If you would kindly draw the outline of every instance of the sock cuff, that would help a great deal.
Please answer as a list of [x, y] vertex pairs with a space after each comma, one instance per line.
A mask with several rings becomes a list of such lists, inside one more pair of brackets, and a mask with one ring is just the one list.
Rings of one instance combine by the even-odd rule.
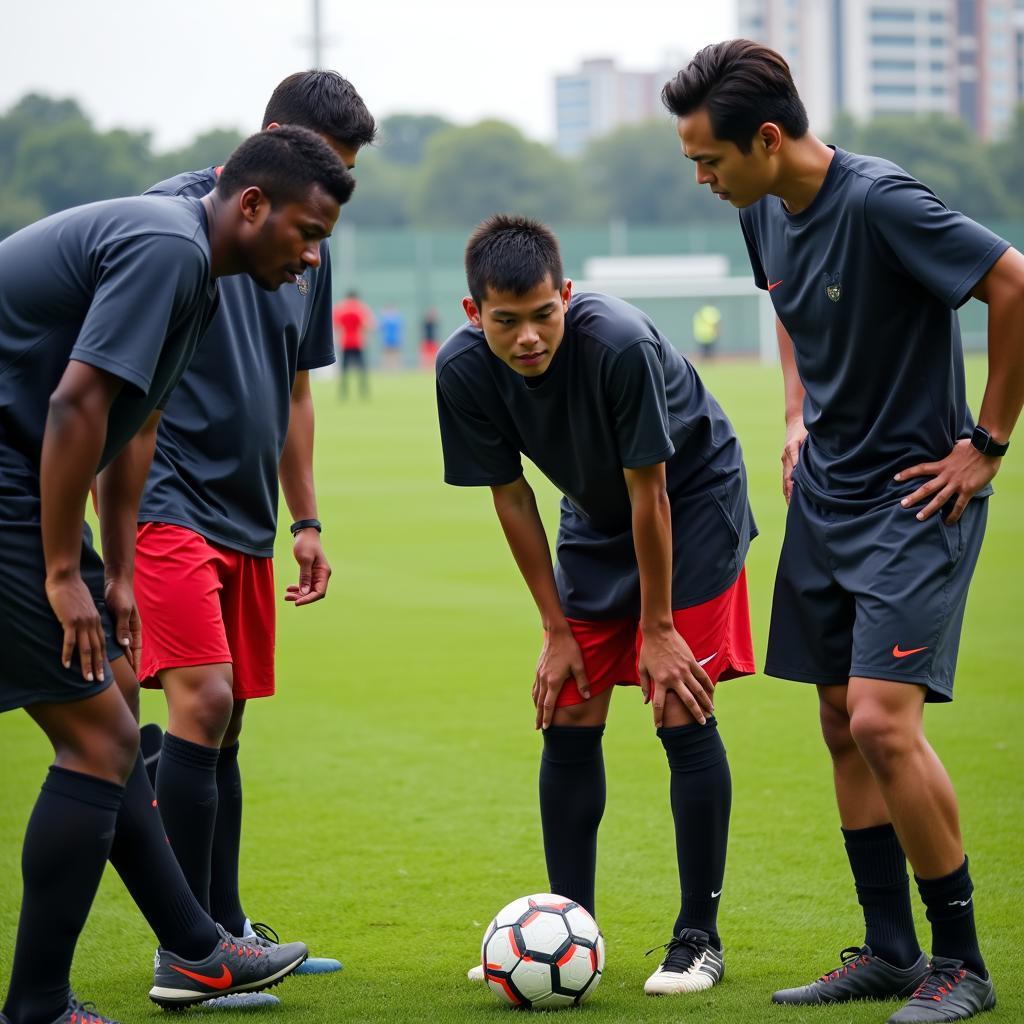
[[951, 895], [959, 896], [963, 894], [970, 896], [973, 892], [974, 887], [969, 872], [969, 861], [967, 856], [959, 867], [949, 874], [936, 879], [923, 879], [915, 874], [915, 880], [922, 898], [926, 905], [931, 902], [942, 901]]
[[727, 761], [726, 750], [717, 726], [717, 721], [713, 716], [708, 718], [706, 724], [693, 723], [682, 726], [658, 729], [657, 733], [665, 750], [670, 768], [673, 772], [697, 772], [713, 767]]
[[882, 825], [859, 829], [842, 829], [846, 851], [857, 888], [858, 893], [872, 889], [882, 889], [895, 886], [900, 887], [909, 884], [905, 854], [891, 822]]
[[542, 758], [548, 762], [565, 764], [590, 762], [601, 756], [601, 746], [605, 725], [596, 726], [551, 726], [543, 732], [543, 741], [544, 745]]
[[115, 812], [120, 809], [125, 790], [124, 786], [93, 776], [52, 765], [42, 786], [42, 791]]
[[180, 738], [170, 733], [165, 733], [161, 750], [161, 758], [171, 761], [184, 766], [205, 770], [215, 770], [220, 756], [221, 748], [203, 746]]

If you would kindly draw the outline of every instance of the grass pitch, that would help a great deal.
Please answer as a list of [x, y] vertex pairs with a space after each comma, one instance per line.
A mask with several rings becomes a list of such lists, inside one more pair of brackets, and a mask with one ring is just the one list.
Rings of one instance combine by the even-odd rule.
[[[246, 795], [242, 880], [248, 914], [346, 964], [338, 976], [293, 978], [274, 991], [283, 999], [278, 1021], [507, 1021], [508, 1012], [483, 988], [463, 981], [489, 917], [513, 897], [546, 888], [535, 793], [540, 737], [533, 732], [529, 692], [540, 636], [535, 611], [505, 546], [486, 491], [443, 486], [430, 375], [376, 377], [372, 401], [338, 404], [332, 380], [316, 383], [318, 487], [325, 543], [335, 571], [328, 600], [303, 610], [279, 604], [278, 698], [250, 703], [241, 752]], [[805, 981], [837, 963], [840, 948], [861, 941], [862, 926], [842, 845], [812, 687], [755, 677], [722, 684], [716, 704], [735, 779], [731, 846], [720, 921], [726, 951], [727, 979], [709, 994], [654, 1000], [642, 995], [642, 983], [657, 961], [643, 952], [667, 940], [676, 909], [677, 885], [665, 758], [636, 691], [618, 691], [605, 741], [609, 802], [600, 839], [597, 907], [609, 947], [606, 977], [581, 1013], [592, 1021], [882, 1022], [895, 1007], [874, 1004], [805, 1010], [770, 1005], [772, 989]], [[956, 782], [975, 884], [982, 945], [998, 986], [997, 1020], [1024, 1020], [1022, 798], [1024, 770], [1020, 622], [1024, 565], [1024, 455], [1012, 450], [996, 482], [988, 535], [967, 611], [954, 704], [927, 709], [929, 734]], [[781, 381], [776, 369], [725, 363], [701, 372], [737, 426], [745, 451], [760, 534], [748, 562], [758, 661], [763, 661], [772, 579], [786, 511], [780, 495]], [[73, 980], [78, 994], [123, 1021], [156, 1021], [162, 1013], [147, 1000], [154, 939], [112, 871], [108, 871], [78, 951]], [[23, 713], [0, 720], [0, 986], [6, 986], [20, 895], [18, 860], [23, 829], [50, 756], [45, 740]], [[295, 574], [285, 531], [277, 563], [279, 592]], [[558, 514], [553, 491], [529, 469], [550, 524]], [[161, 695], [146, 693], [143, 720], [164, 720]], [[984, 383], [984, 363], [969, 365], [975, 409]], [[919, 936], [927, 943], [928, 928], [918, 908]]]

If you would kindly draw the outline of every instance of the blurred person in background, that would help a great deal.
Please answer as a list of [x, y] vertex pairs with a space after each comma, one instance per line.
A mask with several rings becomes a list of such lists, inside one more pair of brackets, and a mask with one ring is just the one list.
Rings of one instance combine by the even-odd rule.
[[333, 312], [333, 322], [336, 334], [336, 344], [341, 354], [340, 366], [339, 393], [342, 401], [348, 398], [348, 382], [350, 374], [354, 372], [359, 375], [359, 386], [361, 397], [366, 400], [369, 396], [369, 379], [366, 355], [366, 334], [375, 328], [376, 322], [371, 309], [360, 299], [357, 291], [349, 290], [344, 299], [335, 306]]

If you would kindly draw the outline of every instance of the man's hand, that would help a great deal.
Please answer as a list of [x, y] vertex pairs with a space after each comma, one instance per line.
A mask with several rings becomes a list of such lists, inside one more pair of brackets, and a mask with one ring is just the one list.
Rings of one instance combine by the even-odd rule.
[[139, 615], [132, 585], [129, 581], [121, 579], [107, 579], [105, 583], [104, 596], [106, 605], [114, 624], [114, 636], [118, 644], [122, 647], [130, 665], [137, 675], [140, 666], [142, 645], [141, 619]]
[[299, 583], [288, 585], [284, 600], [294, 603], [297, 608], [320, 600], [326, 595], [331, 569], [322, 548], [320, 534], [315, 528], [310, 527], [299, 531], [296, 535], [293, 547], [293, 554], [299, 567]]
[[804, 425], [802, 417], [791, 420], [787, 425], [786, 439], [781, 458], [782, 464], [782, 489], [787, 506], [791, 500], [793, 485], [793, 472], [798, 462], [800, 451], [808, 432]]
[[87, 681], [102, 680], [106, 641], [101, 618], [92, 595], [79, 572], [56, 578], [47, 577], [45, 587], [48, 600], [64, 631], [61, 659], [64, 668], [70, 668], [73, 653], [78, 650], [82, 674]]
[[704, 725], [708, 715], [712, 715], [714, 685], [680, 634], [673, 628], [666, 628], [642, 632], [642, 646], [639, 664], [641, 683], [645, 703], [653, 703], [654, 725], [660, 728], [663, 722], [666, 697], [669, 692], [675, 693], [697, 723]]
[[586, 700], [590, 698], [589, 683], [586, 675], [581, 651], [570, 630], [561, 629], [545, 633], [544, 643], [538, 662], [532, 694], [536, 710], [536, 729], [546, 729], [550, 726], [561, 689], [570, 676], [574, 679], [582, 697]]
[[900, 482], [917, 477], [926, 476], [933, 477], [901, 501], [902, 507], [911, 508], [929, 498], [928, 504], [915, 516], [919, 521], [927, 520], [955, 496], [956, 502], [946, 522], [950, 526], [958, 521], [971, 498], [994, 478], [1000, 467], [1000, 458], [982, 454], [967, 439], [957, 441], [950, 455], [937, 462], [919, 464], [895, 474], [895, 480]]

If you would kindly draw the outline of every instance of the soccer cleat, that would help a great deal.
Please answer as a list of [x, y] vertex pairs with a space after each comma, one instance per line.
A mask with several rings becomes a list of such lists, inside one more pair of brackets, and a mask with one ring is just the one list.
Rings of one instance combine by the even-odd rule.
[[[56, 1019], [52, 1024], [119, 1024], [115, 1020], [103, 1016], [95, 1010], [94, 1004], [81, 1002], [71, 993], [68, 1007], [61, 1016]], [[7, 1018], [0, 1016], [0, 1020], [7, 1022]]]
[[477, 964], [467, 972], [467, 979], [474, 982], [485, 982], [486, 978], [484, 968], [482, 964]]
[[[269, 926], [259, 922], [253, 923], [247, 918], [244, 925], [243, 938], [247, 941], [253, 941], [272, 946], [280, 944], [280, 940], [275, 930]], [[308, 957], [296, 970], [295, 974], [318, 974], [333, 973], [343, 969], [343, 965], [337, 959], [324, 957]]]
[[715, 950], [710, 944], [708, 932], [696, 929], [684, 929], [662, 948], [667, 950], [665, 957], [655, 972], [645, 981], [644, 992], [649, 995], [665, 995], [689, 993], [708, 989], [721, 981], [725, 974], [723, 950]]
[[962, 961], [943, 957], [933, 957], [927, 976], [914, 992], [907, 1004], [888, 1019], [887, 1024], [928, 1024], [964, 1020], [994, 1008], [996, 1004], [996, 996], [991, 977], [983, 979], [976, 974], [965, 969]]
[[159, 949], [159, 961], [154, 974], [154, 983], [149, 994], [151, 999], [165, 1009], [185, 1007], [234, 993], [259, 991], [273, 986], [295, 970], [309, 955], [304, 943], [273, 944], [248, 941], [230, 936], [221, 926], [217, 925], [220, 940], [207, 958], [197, 961], [187, 961], [164, 949]]
[[772, 996], [773, 1003], [796, 1005], [811, 1005], [841, 1003], [857, 1000], [908, 999], [927, 976], [929, 968], [927, 958], [923, 952], [914, 964], [906, 968], [898, 968], [875, 956], [867, 945], [860, 947], [848, 947], [840, 953], [842, 964], [813, 982], [800, 987], [776, 991]]

